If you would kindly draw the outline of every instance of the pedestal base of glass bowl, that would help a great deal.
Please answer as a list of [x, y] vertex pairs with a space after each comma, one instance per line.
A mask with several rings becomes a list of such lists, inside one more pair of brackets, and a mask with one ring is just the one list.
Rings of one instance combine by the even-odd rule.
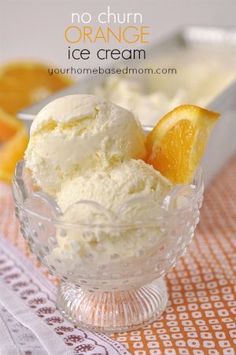
[[119, 332], [137, 329], [150, 323], [155, 320], [161, 315], [165, 308], [167, 303], [167, 294], [165, 282], [162, 278], [160, 278], [147, 285], [140, 288], [123, 290], [91, 290], [81, 287], [76, 286], [70, 283], [62, 283], [59, 289], [57, 303], [59, 308], [64, 316], [78, 326], [101, 332], [108, 333]]

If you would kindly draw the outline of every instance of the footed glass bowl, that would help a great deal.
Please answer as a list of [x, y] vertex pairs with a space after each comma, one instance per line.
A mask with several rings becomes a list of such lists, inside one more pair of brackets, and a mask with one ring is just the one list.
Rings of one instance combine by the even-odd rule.
[[[24, 238], [28, 241], [32, 251], [47, 268], [53, 274], [61, 280], [57, 300], [57, 304], [62, 313], [70, 320], [79, 326], [103, 332], [118, 332], [130, 330], [141, 327], [157, 319], [165, 309], [168, 299], [165, 282], [163, 277], [185, 251], [194, 236], [194, 232], [199, 219], [199, 211], [203, 197], [203, 186], [201, 169], [198, 171], [192, 184], [175, 186], [160, 204], [150, 206], [145, 198], [131, 199], [121, 206], [116, 214], [112, 214], [102, 206], [93, 201], [78, 201], [72, 208], [76, 208], [76, 204], [83, 204], [85, 209], [91, 208], [91, 212], [101, 215], [102, 224], [90, 223], [66, 223], [63, 219], [63, 215], [54, 199], [45, 193], [36, 189], [32, 183], [30, 175], [25, 168], [23, 160], [17, 166], [14, 179], [13, 187], [16, 211]], [[138, 219], [131, 223], [128, 217], [140, 206], [148, 206], [152, 212], [149, 217], [144, 220]]]

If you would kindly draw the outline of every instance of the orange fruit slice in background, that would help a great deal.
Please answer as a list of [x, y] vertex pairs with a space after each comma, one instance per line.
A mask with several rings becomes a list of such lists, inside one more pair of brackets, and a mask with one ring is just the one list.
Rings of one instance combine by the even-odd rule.
[[0, 67], [0, 143], [6, 143], [0, 147], [0, 179], [9, 182], [11, 181], [15, 166], [18, 160], [22, 159], [28, 140], [27, 132], [24, 130], [22, 122], [16, 118], [16, 114], [24, 108], [37, 102], [55, 92], [71, 85], [73, 81], [68, 76], [62, 75], [49, 75], [47, 66], [39, 63], [31, 62], [17, 62]]
[[28, 143], [28, 135], [26, 130], [23, 126], [9, 141], [0, 147], [0, 179], [6, 182], [11, 182], [14, 172], [16, 163], [20, 160], [22, 159], [23, 155]]
[[0, 67], [0, 142], [4, 142], [15, 134], [21, 125], [15, 116], [21, 109], [39, 101], [47, 96], [72, 84], [72, 80], [68, 76], [60, 75], [54, 75], [50, 76], [48, 73], [48, 67], [40, 63], [28, 62], [17, 62]]
[[15, 62], [0, 68], [0, 105], [1, 109], [10, 114], [15, 115], [19, 110], [45, 98], [51, 94], [72, 84], [72, 80], [68, 76], [62, 75], [49, 75], [47, 66], [39, 63], [29, 62]]
[[21, 128], [22, 128], [23, 124], [13, 116], [9, 114], [0, 108], [0, 142], [2, 142], [6, 141], [11, 137]]
[[220, 115], [217, 113], [192, 105], [183, 105], [176, 108], [164, 116], [147, 136], [147, 156], [146, 161], [159, 171], [174, 184], [183, 183], [191, 183], [196, 170], [204, 153], [209, 136], [214, 126]]

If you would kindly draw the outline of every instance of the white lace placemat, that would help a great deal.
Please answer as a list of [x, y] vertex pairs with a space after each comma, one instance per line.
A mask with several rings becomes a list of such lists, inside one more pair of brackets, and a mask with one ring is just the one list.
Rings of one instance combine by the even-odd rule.
[[[40, 354], [65, 355], [75, 354], [86, 355], [128, 355], [129, 353], [122, 345], [106, 336], [102, 334], [94, 333], [77, 328], [65, 319], [63, 317], [55, 306], [55, 298], [56, 290], [55, 286], [46, 279], [39, 271], [34, 269], [33, 265], [5, 240], [0, 236], [0, 302], [1, 306], [0, 319], [0, 332], [4, 333], [4, 339], [9, 339], [1, 346], [6, 348], [0, 353], [6, 355], [30, 354], [30, 352], [23, 352], [24, 346], [23, 339], [28, 339], [28, 344], [26, 344], [29, 348], [34, 345], [38, 352], [33, 352], [34, 355]], [[27, 335], [22, 338], [22, 344], [17, 340], [20, 340], [13, 330], [23, 326], [20, 331]], [[9, 315], [3, 316], [6, 310], [14, 320], [12, 327], [9, 325], [10, 319]], [[11, 352], [11, 349], [17, 349]]]
[[25, 327], [12, 316], [7, 310], [7, 309], [0, 305], [0, 335], [1, 339], [0, 344], [0, 354], [5, 355], [47, 355], [47, 352], [46, 352], [37, 338], [29, 329]]

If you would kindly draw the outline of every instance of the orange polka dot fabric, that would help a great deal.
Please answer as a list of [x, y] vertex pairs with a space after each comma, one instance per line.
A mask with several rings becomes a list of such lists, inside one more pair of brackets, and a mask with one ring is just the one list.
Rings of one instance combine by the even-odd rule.
[[124, 344], [133, 355], [180, 354], [191, 354], [200, 355], [209, 354], [213, 355], [222, 354], [236, 354], [236, 157], [210, 185], [205, 193], [203, 206], [201, 212], [201, 221], [192, 245], [185, 256], [181, 258], [177, 265], [167, 276], [167, 282], [169, 297], [168, 306], [160, 319], [142, 330], [113, 335], [114, 339]]
[[[142, 329], [126, 333], [118, 333], [111, 337], [126, 346], [130, 353], [135, 355], [180, 354], [186, 355], [190, 354], [201, 355], [236, 354], [236, 184], [235, 180], [236, 174], [236, 156], [214, 180], [207, 189], [201, 213], [201, 220], [193, 242], [186, 255], [180, 259], [176, 267], [169, 272], [166, 278], [169, 296], [168, 306], [160, 319]], [[37, 266], [40, 266], [30, 253], [26, 243], [22, 237], [14, 214], [10, 188], [0, 183], [0, 229], [3, 235]], [[43, 269], [44, 273], [55, 282], [57, 281]]]

